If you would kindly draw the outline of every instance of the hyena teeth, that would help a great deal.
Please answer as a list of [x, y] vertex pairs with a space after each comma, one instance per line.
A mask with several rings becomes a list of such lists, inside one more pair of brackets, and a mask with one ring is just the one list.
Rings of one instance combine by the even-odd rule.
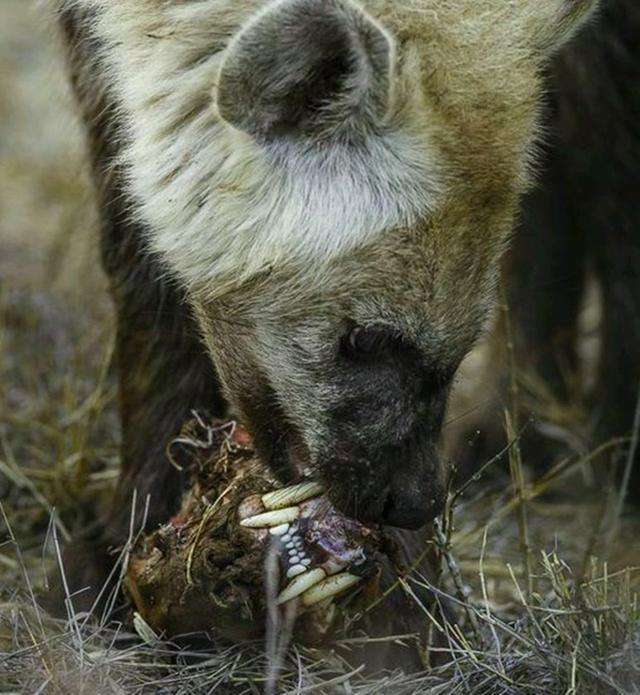
[[[280, 605], [295, 598], [326, 578], [326, 574], [323, 570], [318, 568], [307, 572], [301, 573], [282, 591], [278, 597], [277, 602]], [[290, 572], [296, 568], [290, 568]], [[300, 565], [305, 570], [304, 566]]]
[[346, 568], [346, 564], [342, 563], [338, 563], [338, 562], [330, 559], [323, 564], [323, 567], [328, 575], [335, 575], [341, 572]]
[[304, 606], [310, 607], [326, 599], [331, 598], [345, 591], [361, 581], [360, 577], [345, 572], [341, 574], [329, 577], [306, 591], [302, 596], [302, 602]]
[[307, 568], [302, 564], [295, 564], [289, 568], [286, 574], [288, 579], [293, 579], [298, 576], [306, 572]]
[[245, 519], [240, 522], [241, 526], [251, 528], [277, 527], [292, 522], [298, 518], [300, 511], [298, 507], [290, 507], [288, 508], [275, 510], [253, 516]]
[[290, 527], [289, 524], [282, 524], [282, 525], [271, 528], [270, 529], [270, 534], [274, 535], [275, 536], [282, 536], [287, 533]]
[[314, 482], [307, 482], [262, 495], [262, 502], [267, 510], [275, 510], [291, 506], [305, 501], [320, 494], [324, 491], [324, 487], [320, 483]]

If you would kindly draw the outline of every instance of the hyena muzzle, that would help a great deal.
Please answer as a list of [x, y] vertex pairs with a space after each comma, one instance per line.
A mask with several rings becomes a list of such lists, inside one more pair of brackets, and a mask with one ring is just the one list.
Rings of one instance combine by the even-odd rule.
[[433, 518], [442, 507], [447, 472], [437, 452], [448, 392], [457, 367], [483, 331], [495, 300], [500, 265], [522, 196], [529, 185], [544, 67], [554, 52], [590, 14], [596, 0], [363, 0], [56, 0], [69, 54], [72, 79], [87, 127], [102, 221], [102, 251], [117, 311], [117, 351], [123, 431], [122, 476], [105, 537], [110, 544], [122, 541], [128, 526], [132, 489], [150, 500], [149, 526], [166, 520], [178, 506], [182, 476], [168, 461], [164, 450], [192, 410], [234, 413], [251, 430], [261, 455], [285, 482], [310, 471], [327, 483], [335, 505], [359, 519], [415, 530]]

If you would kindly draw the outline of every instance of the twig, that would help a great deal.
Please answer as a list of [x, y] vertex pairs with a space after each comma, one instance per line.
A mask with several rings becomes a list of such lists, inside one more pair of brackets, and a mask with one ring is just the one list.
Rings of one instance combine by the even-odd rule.
[[53, 534], [53, 540], [58, 567], [62, 582], [65, 595], [65, 605], [67, 612], [69, 624], [73, 630], [75, 647], [79, 651], [80, 657], [80, 664], [83, 665], [84, 661], [84, 653], [83, 642], [79, 624], [76, 616], [72, 598], [68, 584], [65, 571], [59, 542], [55, 523], [52, 530]]
[[[529, 540], [527, 505], [527, 500], [520, 448], [516, 446], [509, 451], [509, 463], [515, 496], [517, 500], [518, 522], [520, 541], [520, 547], [523, 558], [523, 567], [527, 584], [527, 591], [529, 598], [533, 592], [533, 577], [531, 551]], [[511, 439], [514, 435], [514, 424], [510, 412], [505, 410], [505, 424], [508, 438]]]
[[[134, 489], [132, 497], [132, 505], [130, 519], [128, 536], [120, 555], [118, 562], [114, 567], [114, 571], [118, 566], [120, 570], [120, 575], [116, 584], [113, 588], [103, 611], [101, 623], [104, 624], [108, 619], [113, 610], [128, 568], [128, 564], [131, 551], [136, 544], [143, 533], [146, 527], [150, 502], [150, 496], [146, 495], [142, 518], [138, 531], [135, 531], [135, 519], [137, 507], [137, 489]], [[108, 586], [108, 582], [105, 582], [101, 591], [93, 605], [91, 610], [94, 611], [102, 595]], [[110, 573], [108, 581], [114, 575]]]
[[313, 692], [319, 690], [323, 690], [328, 687], [340, 685], [345, 683], [355, 676], [361, 673], [365, 668], [364, 664], [346, 674], [312, 685], [297, 689], [293, 691], [286, 691], [283, 695], [301, 694]]
[[53, 508], [49, 502], [36, 486], [19, 467], [12, 454], [4, 437], [0, 435], [4, 453], [6, 457], [6, 461], [0, 460], [0, 472], [4, 473], [17, 487], [28, 489], [31, 493], [36, 501], [48, 514], [53, 516], [57, 527], [66, 542], [70, 541], [71, 535], [62, 521], [57, 515], [52, 515]]
[[615, 510], [615, 514], [609, 537], [610, 544], [617, 532], [627, 496], [631, 476], [634, 465], [636, 465], [636, 456], [640, 442], [640, 384], [638, 390], [638, 396], [635, 410], [631, 440], [622, 481]]
[[[488, 528], [487, 526], [485, 529], [479, 561], [479, 575], [481, 584], [481, 588], [486, 610], [487, 617], [490, 618], [489, 600], [484, 570], [484, 562], [486, 551]], [[494, 625], [490, 623], [490, 628], [496, 649], [498, 660], [502, 673], [506, 675], [504, 665], [502, 661], [501, 644], [496, 631]]]
[[499, 461], [506, 454], [510, 452], [513, 447], [517, 445], [519, 441], [532, 422], [532, 418], [529, 418], [525, 424], [520, 429], [515, 437], [500, 451], [479, 468], [477, 472], [470, 477], [453, 495], [450, 504], [453, 507], [459, 498], [473, 483], [478, 481], [486, 471], [486, 470]]
[[191, 571], [195, 550], [205, 526], [211, 516], [216, 510], [226, 495], [232, 488], [235, 483], [232, 482], [217, 498], [212, 504], [208, 506], [203, 516], [196, 532], [196, 535], [188, 554], [186, 570], [187, 583], [192, 586], [193, 580]]
[[[628, 441], [628, 438], [616, 438], [598, 447], [586, 457], [575, 460], [569, 457], [561, 461], [546, 474], [526, 490], [526, 501], [532, 501], [546, 492], [564, 474], [572, 468], [596, 460], [606, 451]], [[492, 517], [491, 524], [495, 524], [509, 515], [518, 506], [519, 501], [516, 497], [505, 503]], [[480, 540], [484, 531], [484, 527], [475, 528], [455, 538], [456, 543], [472, 544]]]
[[476, 617], [468, 605], [468, 594], [465, 589], [464, 584], [459, 567], [451, 551], [451, 540], [444, 535], [440, 519], [436, 519], [434, 522], [435, 537], [440, 551], [445, 559], [456, 590], [456, 593], [460, 602], [464, 609], [477, 641], [481, 643], [481, 635]]
[[36, 612], [41, 634], [45, 639], [45, 631], [32, 583], [28, 573], [21, 549], [14, 534], [13, 529], [6, 514], [3, 504], [0, 501], [0, 511], [11, 542], [18, 558], [18, 563], [26, 585], [30, 600]]

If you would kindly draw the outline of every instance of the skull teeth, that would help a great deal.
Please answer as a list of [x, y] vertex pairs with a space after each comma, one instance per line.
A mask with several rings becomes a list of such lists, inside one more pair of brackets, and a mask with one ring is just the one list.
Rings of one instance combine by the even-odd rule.
[[282, 525], [270, 528], [270, 534], [274, 536], [284, 536], [290, 528], [289, 524], [282, 524]]
[[328, 577], [310, 588], [302, 595], [302, 604], [309, 607], [340, 594], [361, 581], [360, 577], [345, 572], [344, 573]]
[[306, 572], [308, 567], [304, 564], [300, 563], [292, 566], [287, 571], [286, 575], [288, 579], [292, 579]]
[[291, 582], [279, 595], [277, 601], [279, 605], [287, 602], [299, 596], [316, 584], [323, 581], [326, 577], [324, 570], [318, 568], [310, 571], [306, 571], [295, 577]]
[[276, 510], [292, 506], [300, 503], [319, 495], [324, 492], [324, 488], [320, 483], [314, 482], [306, 482], [269, 493], [262, 496], [262, 502], [267, 510]]
[[294, 521], [298, 518], [300, 511], [298, 507], [289, 507], [267, 512], [246, 518], [240, 522], [241, 526], [249, 528], [263, 528], [278, 527]]

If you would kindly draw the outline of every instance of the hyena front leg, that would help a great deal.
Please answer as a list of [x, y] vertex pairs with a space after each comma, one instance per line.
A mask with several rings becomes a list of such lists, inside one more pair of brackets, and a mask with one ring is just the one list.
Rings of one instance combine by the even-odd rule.
[[[546, 409], [553, 404], [573, 404], [582, 400], [578, 351], [578, 319], [585, 290], [586, 268], [586, 245], [583, 232], [577, 225], [567, 200], [566, 175], [561, 146], [551, 140], [545, 161], [543, 179], [524, 200], [521, 219], [507, 263], [506, 282], [506, 315], [502, 317], [503, 343], [507, 345], [512, 341], [514, 348], [513, 356], [503, 347], [505, 371], [502, 392], [505, 406], [516, 413], [518, 428], [522, 428], [520, 447], [524, 461], [539, 472], [545, 470], [562, 451], [563, 445], [548, 438], [542, 427]], [[514, 383], [518, 386], [514, 395], [511, 390]]]
[[116, 544], [125, 538], [131, 519], [133, 490], [138, 494], [137, 523], [148, 498], [147, 526], [152, 527], [167, 520], [179, 506], [184, 480], [178, 468], [169, 461], [167, 448], [193, 410], [205, 411], [217, 417], [224, 415], [224, 404], [210, 359], [205, 353], [188, 306], [177, 289], [156, 278], [136, 279], [135, 272], [144, 272], [149, 261], [142, 256], [131, 259], [133, 274], [121, 282], [118, 276], [114, 290], [117, 312], [117, 332], [116, 355], [119, 383], [119, 401], [122, 426], [122, 465], [116, 500], [108, 519], [107, 534]]
[[126, 540], [131, 519], [133, 491], [137, 492], [136, 528], [140, 528], [143, 509], [148, 498], [147, 528], [165, 521], [179, 505], [183, 482], [181, 474], [168, 460], [166, 448], [194, 409], [205, 410], [214, 415], [222, 415], [225, 407], [213, 366], [202, 345], [196, 325], [182, 292], [168, 277], [165, 268], [145, 248], [143, 227], [131, 218], [132, 203], [125, 191], [123, 171], [116, 165], [123, 137], [115, 103], [107, 86], [99, 59], [99, 46], [90, 31], [91, 14], [74, 7], [61, 13], [62, 34], [68, 49], [72, 81], [87, 130], [92, 170], [98, 199], [103, 265], [108, 276], [116, 311], [116, 363], [119, 381], [119, 402], [122, 427], [122, 467], [115, 499], [97, 532], [85, 545], [74, 543], [67, 555], [73, 588], [92, 587], [82, 595], [86, 599], [99, 588], [112, 563], [106, 553]]
[[544, 176], [536, 188], [524, 201], [521, 222], [514, 239], [514, 244], [507, 259], [506, 280], [508, 309], [515, 348], [515, 369], [542, 381], [557, 399], [564, 401], [571, 398], [575, 389], [578, 366], [577, 349], [577, 321], [585, 287], [585, 245], [583, 232], [575, 225], [568, 205], [563, 168], [559, 161], [560, 153], [550, 152], [546, 160]]
[[[220, 416], [225, 411], [211, 361], [204, 353], [192, 318], [178, 291], [163, 281], [145, 276], [147, 258], [131, 257], [131, 267], [122, 266], [117, 276], [111, 275], [117, 314], [116, 363], [119, 382], [119, 402], [122, 431], [121, 468], [117, 489], [105, 515], [97, 521], [90, 533], [78, 538], [65, 550], [64, 563], [71, 592], [77, 592], [76, 609], [88, 611], [107, 580], [132, 527], [137, 531], [141, 530], [144, 518], [147, 530], [167, 521], [179, 507], [185, 483], [183, 475], [168, 459], [167, 447], [194, 409]], [[114, 234], [122, 233], [127, 227], [105, 223], [105, 229]], [[52, 608], [57, 611], [63, 604], [59, 595], [51, 599]], [[132, 275], [124, 280], [121, 274], [130, 271]]]
[[[601, 286], [603, 302], [601, 337], [601, 356], [598, 382], [594, 400], [595, 444], [604, 443], [614, 438], [631, 436], [640, 390], [640, 219], [635, 192], [639, 183], [636, 176], [636, 184], [607, 191], [599, 198], [592, 198], [596, 203], [584, 210], [585, 228], [591, 238], [593, 263]], [[636, 503], [640, 503], [640, 451], [636, 450], [628, 496]], [[626, 455], [620, 459], [619, 477], [626, 462]]]
[[[637, 86], [640, 76], [640, 47], [635, 39], [640, 29], [640, 6], [632, 0], [616, 0], [603, 4], [598, 24], [589, 28], [558, 60], [556, 81], [559, 106], [558, 130], [564, 143], [566, 167], [565, 184], [569, 191], [568, 199], [576, 225], [587, 242], [590, 265], [599, 283], [602, 299], [601, 350], [597, 388], [593, 396], [593, 446], [631, 435], [640, 385], [640, 213], [638, 209], [640, 137], [634, 116], [640, 110], [640, 96]], [[640, 456], [635, 456], [629, 499], [640, 502]], [[606, 464], [611, 457], [608, 452], [597, 472], [608, 476]], [[620, 449], [618, 475], [626, 461], [626, 450]]]

